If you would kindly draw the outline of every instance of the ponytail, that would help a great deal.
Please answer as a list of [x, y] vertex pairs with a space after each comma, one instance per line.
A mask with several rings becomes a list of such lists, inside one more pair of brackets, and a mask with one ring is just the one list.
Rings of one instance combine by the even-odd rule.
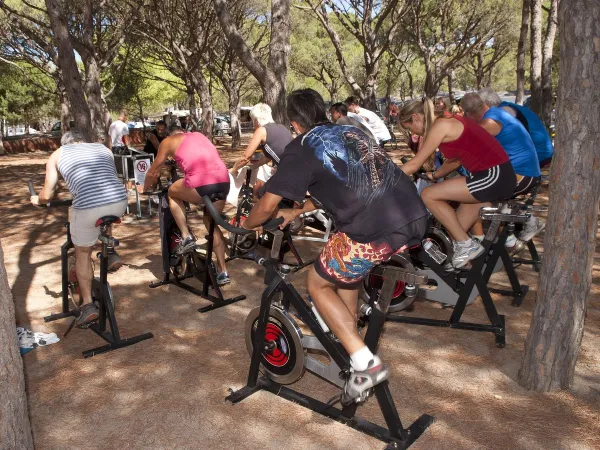
[[424, 127], [424, 137], [426, 137], [435, 119], [435, 108], [432, 100], [426, 97], [424, 97], [422, 101], [423, 103]]

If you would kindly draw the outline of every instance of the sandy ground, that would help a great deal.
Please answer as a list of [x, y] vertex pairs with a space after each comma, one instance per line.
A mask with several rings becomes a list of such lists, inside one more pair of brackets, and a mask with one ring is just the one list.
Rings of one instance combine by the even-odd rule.
[[[158, 222], [155, 217], [119, 225], [114, 232], [121, 242], [120, 253], [127, 265], [108, 277], [118, 304], [118, 321], [124, 337], [152, 330], [155, 338], [124, 349], [83, 360], [80, 351], [103, 344], [91, 331], [75, 330], [58, 344], [36, 349], [24, 356], [30, 415], [37, 449], [372, 449], [384, 448], [381, 442], [263, 391], [234, 406], [223, 401], [229, 389], [244, 386], [250, 360], [245, 347], [243, 322], [249, 311], [258, 305], [262, 286], [262, 270], [249, 261], [233, 261], [228, 268], [233, 281], [225, 290], [227, 296], [246, 294], [247, 300], [203, 315], [196, 310], [208, 302], [172, 285], [150, 290], [147, 284], [161, 276]], [[392, 368], [391, 390], [405, 427], [425, 412], [437, 419], [412, 448], [426, 449], [599, 449], [600, 441], [600, 256], [597, 252], [585, 332], [572, 391], [552, 394], [537, 394], [523, 390], [516, 381], [526, 335], [536, 297], [538, 275], [528, 266], [517, 270], [521, 282], [531, 287], [521, 308], [512, 308], [508, 298], [495, 297], [498, 311], [507, 317], [507, 348], [496, 349], [492, 334], [387, 323], [379, 353]], [[2, 217], [0, 229], [8, 274], [17, 308], [17, 324], [38, 331], [63, 333], [68, 325], [63, 321], [44, 324], [42, 317], [59, 310], [60, 290], [59, 248], [64, 240], [65, 208], [41, 210], [29, 206], [26, 180], [31, 179], [41, 187], [47, 152], [0, 158]], [[325, 401], [336, 392], [326, 383], [307, 373], [295, 388]], [[421, 300], [415, 307], [415, 315], [445, 318], [452, 311]], [[361, 417], [384, 424], [374, 400], [358, 410]], [[465, 320], [485, 320], [479, 300], [465, 312]], [[316, 256], [320, 245], [299, 242], [300, 253], [307, 258]], [[500, 272], [491, 279], [495, 287], [509, 286], [506, 276]], [[305, 292], [303, 272], [291, 277], [301, 293]], [[237, 153], [223, 148], [223, 157], [231, 164]], [[202, 234], [200, 221], [195, 217], [192, 225]]]

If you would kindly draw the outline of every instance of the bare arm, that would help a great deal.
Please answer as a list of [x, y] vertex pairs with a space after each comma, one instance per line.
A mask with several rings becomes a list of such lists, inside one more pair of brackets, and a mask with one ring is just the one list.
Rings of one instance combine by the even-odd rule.
[[280, 226], [281, 229], [285, 228], [286, 225], [298, 217], [302, 214], [319, 209], [315, 204], [312, 199], [307, 199], [301, 208], [292, 208], [280, 209], [277, 214], [277, 217], [284, 217], [284, 222]]
[[242, 227], [248, 229], [254, 229], [260, 226], [267, 220], [272, 217], [273, 212], [276, 210], [279, 203], [283, 197], [267, 192], [253, 208], [246, 220], [242, 223]]
[[128, 134], [127, 134], [123, 136], [122, 141], [123, 139], [123, 144], [127, 147], [128, 147], [130, 143], [130, 139]]
[[433, 172], [432, 178], [435, 180], [441, 179], [442, 178], [458, 169], [461, 165], [460, 161], [456, 159], [450, 159], [452, 160], [447, 160], [443, 163], [441, 167]]
[[491, 119], [485, 119], [478, 123], [481, 126], [493, 136], [497, 136], [501, 131], [502, 130], [502, 126], [497, 122]]
[[175, 154], [172, 150], [172, 137], [170, 137], [165, 139], [160, 143], [157, 155], [147, 173], [145, 179], [143, 190], [143, 192], [150, 191], [157, 183], [160, 176], [161, 170], [169, 156], [173, 156]]
[[263, 165], [268, 163], [270, 160], [269, 158], [263, 155], [259, 160], [252, 164], [252, 168], [253, 170], [257, 169]]
[[400, 167], [407, 175], [411, 175], [418, 171], [428, 159], [436, 150], [443, 141], [447, 134], [448, 121], [436, 121], [431, 128], [421, 147], [413, 158], [405, 164]]
[[230, 172], [235, 174], [240, 168], [245, 166], [250, 160], [263, 141], [267, 140], [266, 139], [266, 129], [263, 127], [259, 127], [252, 136], [251, 140], [248, 145], [241, 158], [235, 163]]
[[60, 156], [61, 149], [57, 149], [50, 157], [46, 165], [46, 173], [44, 187], [40, 192], [39, 196], [32, 196], [31, 200], [34, 205], [48, 203], [53, 198], [55, 189], [58, 182], [59, 174], [57, 166], [58, 160]]

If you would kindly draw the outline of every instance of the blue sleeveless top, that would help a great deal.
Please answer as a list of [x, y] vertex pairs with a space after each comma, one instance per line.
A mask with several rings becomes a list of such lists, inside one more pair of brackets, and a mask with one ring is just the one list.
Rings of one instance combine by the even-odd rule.
[[529, 133], [535, 146], [537, 152], [539, 161], [552, 157], [554, 150], [551, 138], [548, 133], [544, 124], [535, 113], [528, 108], [524, 106], [509, 102], [504, 101], [498, 107], [508, 106], [517, 111], [517, 118], [523, 125]]
[[538, 157], [535, 147], [532, 140], [527, 131], [519, 121], [507, 112], [497, 107], [491, 107], [483, 116], [484, 119], [491, 119], [501, 124], [502, 128], [501, 132], [495, 136], [508, 155], [514, 170], [517, 175], [534, 177], [541, 176]]

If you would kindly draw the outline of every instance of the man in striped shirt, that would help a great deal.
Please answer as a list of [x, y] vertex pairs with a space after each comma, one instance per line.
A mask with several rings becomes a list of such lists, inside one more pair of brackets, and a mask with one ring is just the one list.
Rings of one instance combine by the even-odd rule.
[[[124, 214], [127, 206], [127, 197], [124, 187], [118, 179], [112, 152], [101, 143], [86, 143], [81, 132], [73, 129], [61, 138], [62, 146], [51, 155], [46, 165], [45, 184], [39, 195], [30, 197], [33, 205], [47, 204], [53, 197], [60, 173], [63, 177], [73, 198], [70, 221], [70, 235], [75, 248], [75, 270], [83, 304], [78, 320], [78, 325], [97, 319], [99, 314], [97, 306], [92, 301], [92, 285], [93, 273], [91, 256], [93, 247], [101, 233], [95, 222], [103, 216], [120, 216]], [[109, 264], [113, 270], [121, 263], [114, 260], [112, 265], [109, 257]]]

